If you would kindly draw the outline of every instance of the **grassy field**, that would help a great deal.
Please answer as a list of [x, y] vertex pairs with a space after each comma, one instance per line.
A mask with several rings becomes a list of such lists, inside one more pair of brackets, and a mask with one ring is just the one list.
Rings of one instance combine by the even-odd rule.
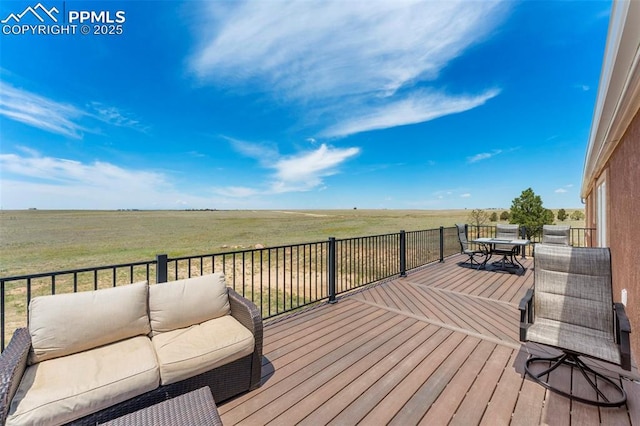
[[[230, 251], [261, 245], [267, 247], [325, 240], [331, 237], [344, 238], [428, 229], [468, 222], [469, 210], [333, 210], [311, 211], [43, 211], [0, 211], [0, 277], [154, 259], [156, 254], [165, 253], [171, 257]], [[584, 221], [568, 221], [562, 222], [575, 227], [584, 227]]]

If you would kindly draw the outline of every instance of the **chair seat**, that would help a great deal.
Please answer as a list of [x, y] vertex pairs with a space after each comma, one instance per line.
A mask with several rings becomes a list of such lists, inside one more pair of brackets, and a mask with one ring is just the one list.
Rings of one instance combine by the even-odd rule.
[[534, 324], [530, 325], [527, 331], [527, 340], [534, 342], [561, 348], [567, 350], [597, 358], [617, 364], [621, 364], [621, 359], [619, 349], [614, 340], [612, 333], [607, 333], [573, 324], [564, 323], [557, 321], [538, 317]]

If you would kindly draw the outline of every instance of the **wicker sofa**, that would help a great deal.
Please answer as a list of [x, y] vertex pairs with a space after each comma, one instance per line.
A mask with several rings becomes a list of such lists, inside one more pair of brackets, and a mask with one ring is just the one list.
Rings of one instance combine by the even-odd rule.
[[73, 424], [84, 425], [101, 423], [208, 385], [217, 403], [257, 387], [261, 379], [262, 347], [262, 318], [256, 306], [225, 285], [224, 276], [218, 273], [163, 284], [149, 285], [143, 282], [96, 291], [36, 297], [29, 303], [29, 328], [18, 328], [0, 358], [0, 420], [8, 425], [34, 424], [45, 425]]

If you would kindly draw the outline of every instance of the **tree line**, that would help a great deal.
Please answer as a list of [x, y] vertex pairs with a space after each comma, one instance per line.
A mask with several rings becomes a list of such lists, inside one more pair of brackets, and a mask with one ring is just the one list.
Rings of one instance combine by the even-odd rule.
[[513, 200], [509, 211], [502, 211], [499, 216], [495, 211], [490, 214], [482, 209], [475, 209], [471, 211], [469, 218], [470, 222], [476, 226], [480, 226], [488, 222], [506, 221], [512, 224], [518, 224], [526, 228], [527, 238], [540, 235], [543, 225], [548, 224], [553, 224], [556, 218], [560, 221], [564, 221], [568, 219], [575, 220], [581, 220], [585, 217], [582, 211], [576, 210], [569, 214], [563, 209], [559, 209], [556, 216], [551, 210], [544, 207], [541, 197], [535, 194], [531, 188], [527, 188], [517, 197]]

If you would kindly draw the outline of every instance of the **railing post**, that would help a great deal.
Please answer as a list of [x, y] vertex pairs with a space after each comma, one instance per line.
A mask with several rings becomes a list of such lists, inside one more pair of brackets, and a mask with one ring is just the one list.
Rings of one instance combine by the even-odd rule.
[[439, 258], [441, 263], [444, 262], [444, 227], [440, 225], [439, 232], [439, 237], [440, 235], [439, 242], [439, 252], [440, 250]]
[[336, 242], [334, 237], [329, 237], [328, 263], [328, 267], [329, 303], [333, 304], [337, 302], [336, 297]]
[[400, 232], [400, 276], [405, 278], [406, 274], [406, 233], [403, 229]]
[[[522, 226], [521, 228], [520, 226], [520, 235], [522, 239], [526, 239], [526, 227]], [[522, 250], [521, 257], [522, 259], [526, 259], [526, 246], [522, 246]], [[531, 245], [531, 244], [532, 243], [528, 244]]]
[[156, 255], [156, 283], [166, 283], [168, 276], [168, 256], [165, 254]]

